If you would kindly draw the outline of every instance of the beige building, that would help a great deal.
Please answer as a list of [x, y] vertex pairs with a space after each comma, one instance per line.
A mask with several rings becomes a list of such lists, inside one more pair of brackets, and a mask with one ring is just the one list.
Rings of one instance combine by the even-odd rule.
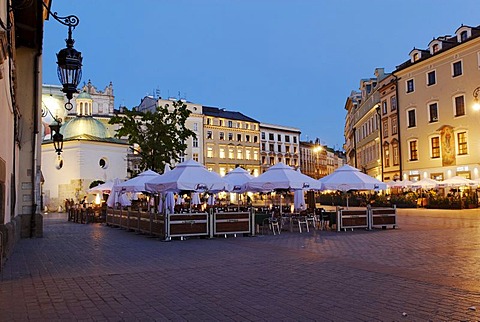
[[410, 59], [396, 68], [394, 74], [398, 80], [398, 103], [402, 174], [403, 179], [415, 180], [426, 178], [441, 180], [457, 175], [473, 179], [479, 178], [480, 160], [480, 112], [473, 109], [473, 92], [480, 84], [480, 28], [461, 25], [452, 36], [444, 36], [433, 39], [428, 45], [427, 49], [413, 49], [410, 53]]
[[382, 176], [381, 149], [379, 127], [380, 129], [380, 121], [379, 112], [380, 100], [379, 83], [389, 74], [385, 74], [383, 68], [377, 68], [375, 71], [375, 78], [366, 79], [362, 79], [360, 83], [360, 93], [353, 92], [347, 100], [345, 107], [347, 111], [345, 130], [345, 139], [346, 137], [345, 149], [349, 164], [359, 169], [363, 172], [371, 176], [381, 180]]
[[315, 179], [318, 179], [326, 175], [327, 171], [327, 155], [325, 147], [318, 142], [306, 141], [300, 141], [300, 169], [302, 173], [311, 177]]
[[301, 131], [297, 128], [271, 124], [261, 123], [260, 125], [261, 139], [261, 173], [265, 172], [269, 167], [280, 162], [293, 167], [296, 168], [300, 166], [300, 137]]
[[214, 171], [223, 176], [230, 171], [239, 166], [249, 171], [252, 175], [257, 176], [260, 174], [260, 139], [259, 122], [239, 112], [225, 110], [220, 108], [203, 106], [203, 132], [204, 164], [210, 171]]
[[[0, 78], [0, 127], [2, 142], [0, 146], [0, 236], [2, 243], [0, 250], [0, 260], [11, 254], [15, 243], [20, 237], [41, 237], [43, 233], [40, 192], [42, 179], [40, 154], [41, 132], [41, 101], [42, 59], [57, 59], [53, 57], [42, 57], [43, 29], [46, 12], [40, 3], [36, 1], [26, 1], [12, 8], [12, 1], [0, 0], [0, 18], [4, 24], [0, 32], [0, 65], [1, 69]], [[50, 1], [44, 1], [48, 6]]]
[[401, 174], [400, 151], [399, 126], [398, 111], [397, 105], [396, 88], [396, 79], [393, 75], [389, 75], [379, 82], [378, 87], [379, 87], [378, 91], [380, 94], [380, 102], [379, 111], [381, 115], [380, 133], [382, 149], [380, 151], [382, 163], [382, 172], [381, 181], [387, 182], [393, 180], [401, 180]]

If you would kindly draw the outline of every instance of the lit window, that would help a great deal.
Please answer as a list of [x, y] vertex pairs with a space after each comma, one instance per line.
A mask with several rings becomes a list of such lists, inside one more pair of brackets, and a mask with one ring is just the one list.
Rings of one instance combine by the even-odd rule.
[[237, 152], [237, 159], [241, 160], [242, 158], [243, 160], [243, 153], [242, 149], [238, 149]]
[[409, 160], [411, 161], [415, 161], [418, 160], [418, 144], [417, 140], [413, 140], [409, 142], [409, 152], [410, 156]]
[[255, 150], [253, 153], [253, 158], [254, 160], [258, 160], [258, 151]]
[[234, 152], [233, 148], [229, 148], [229, 156], [228, 154], [229, 159], [234, 159]]
[[437, 137], [432, 137], [431, 140], [431, 157], [434, 158], [440, 158], [440, 139], [437, 135]]
[[390, 165], [390, 156], [389, 145], [387, 144], [385, 144], [383, 148], [384, 148], [384, 165], [385, 167], [389, 167]]
[[458, 154], [461, 155], [466, 155], [468, 151], [467, 150], [467, 139], [466, 132], [459, 132], [458, 134], [457, 132], [458, 150]]
[[219, 158], [224, 159], [225, 157], [225, 148], [220, 148], [219, 151]]
[[251, 158], [251, 152], [248, 148], [245, 152], [245, 158], [246, 160], [250, 160]]
[[193, 160], [198, 162], [199, 160], [199, 154], [197, 153], [193, 153], [192, 156]]
[[207, 158], [213, 158], [213, 148], [211, 147], [207, 147]]

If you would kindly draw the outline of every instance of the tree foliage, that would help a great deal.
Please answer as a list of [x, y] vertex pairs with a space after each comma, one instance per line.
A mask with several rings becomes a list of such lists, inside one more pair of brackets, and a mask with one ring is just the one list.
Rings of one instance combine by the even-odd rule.
[[125, 110], [124, 115], [116, 115], [110, 119], [109, 124], [119, 124], [119, 128], [115, 135], [118, 139], [126, 137], [133, 151], [139, 155], [141, 159], [139, 167], [142, 171], [149, 169], [162, 173], [167, 163], [169, 164], [173, 161], [178, 162], [185, 151], [187, 147], [187, 139], [191, 137], [196, 137], [195, 133], [186, 127], [185, 123], [191, 112], [181, 100], [172, 102], [172, 105], [158, 106], [153, 114], [151, 111], [143, 112]]

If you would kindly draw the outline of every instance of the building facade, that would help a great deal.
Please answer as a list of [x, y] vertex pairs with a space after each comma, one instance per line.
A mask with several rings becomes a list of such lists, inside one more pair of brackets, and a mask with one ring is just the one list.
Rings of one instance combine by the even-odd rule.
[[319, 179], [327, 174], [327, 152], [326, 147], [322, 145], [318, 142], [306, 141], [300, 141], [300, 168], [302, 173], [311, 177], [315, 179]]
[[260, 175], [260, 130], [259, 122], [239, 112], [230, 111], [220, 108], [203, 106], [203, 146], [205, 159], [204, 164], [208, 170], [216, 172], [223, 176], [240, 165], [254, 176]]
[[381, 175], [382, 181], [386, 182], [394, 180], [401, 180], [400, 146], [399, 125], [396, 88], [397, 84], [395, 76], [389, 75], [379, 82], [380, 106], [381, 121], [379, 131], [382, 148], [380, 152], [382, 161], [382, 166]]
[[301, 130], [296, 128], [265, 123], [260, 123], [261, 141], [261, 146], [260, 150], [261, 156], [261, 173], [265, 172], [269, 167], [280, 162], [293, 167], [296, 168], [300, 167], [300, 138]]
[[363, 172], [371, 176], [381, 180], [382, 176], [381, 146], [380, 139], [380, 101], [379, 82], [389, 75], [385, 73], [383, 67], [375, 69], [375, 77], [368, 79], [362, 79], [360, 83], [360, 93], [353, 92], [347, 100], [345, 107], [347, 111], [345, 130], [346, 143], [344, 147], [346, 152], [349, 164], [359, 169]]
[[398, 97], [397, 103], [398, 107], [400, 137], [402, 174], [403, 179], [416, 180], [427, 178], [442, 180], [457, 175], [472, 179], [479, 179], [480, 161], [480, 136], [478, 128], [480, 121], [480, 111], [473, 110], [474, 102], [473, 93], [480, 84], [480, 28], [461, 25], [452, 36], [444, 36], [433, 39], [428, 45], [428, 49], [413, 49], [410, 53], [410, 59], [397, 67], [393, 74], [397, 77]]

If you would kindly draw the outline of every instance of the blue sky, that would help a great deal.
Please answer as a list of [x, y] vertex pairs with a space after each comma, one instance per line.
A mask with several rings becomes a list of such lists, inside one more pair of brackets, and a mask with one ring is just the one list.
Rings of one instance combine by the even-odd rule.
[[[53, 0], [52, 9], [62, 16], [76, 14], [81, 22], [73, 33], [75, 48], [84, 55], [83, 81], [90, 81], [101, 90], [112, 81], [114, 86], [115, 106], [124, 105], [130, 108], [136, 106], [145, 95], [152, 95], [157, 89], [163, 98], [180, 96], [196, 103], [239, 111], [262, 122], [297, 127], [302, 131], [302, 140], [318, 138], [330, 147], [341, 148], [344, 141], [343, 132], [345, 115], [344, 104], [351, 91], [359, 88], [360, 79], [373, 77], [375, 68], [384, 68], [388, 73], [407, 59], [412, 47], [425, 48], [434, 37], [453, 34], [461, 24], [475, 26], [480, 25], [480, 0], [449, 1], [445, 0], [362, 1], [320, 0], [126, 0]], [[51, 18], [45, 23], [43, 69], [43, 83], [58, 84], [55, 53], [65, 46], [67, 28]]]

